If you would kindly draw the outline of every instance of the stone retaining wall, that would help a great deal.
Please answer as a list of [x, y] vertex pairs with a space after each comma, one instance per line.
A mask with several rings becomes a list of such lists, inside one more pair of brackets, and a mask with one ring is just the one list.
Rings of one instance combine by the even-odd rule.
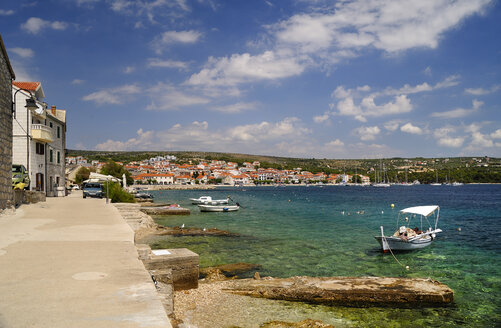
[[[10, 71], [10, 67], [8, 63], [8, 58], [5, 56], [3, 51], [0, 51], [0, 211], [13, 205], [12, 178], [12, 121], [12, 78]], [[3, 50], [4, 45], [0, 35], [0, 46]]]

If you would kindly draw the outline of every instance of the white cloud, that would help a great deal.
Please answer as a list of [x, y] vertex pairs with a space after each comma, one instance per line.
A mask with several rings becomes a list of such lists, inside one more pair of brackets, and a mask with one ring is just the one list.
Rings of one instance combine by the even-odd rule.
[[71, 83], [74, 85], [82, 84], [85, 83], [85, 80], [79, 79], [74, 79]]
[[164, 49], [174, 44], [191, 44], [195, 43], [199, 40], [202, 35], [200, 32], [193, 30], [186, 31], [168, 31], [164, 32], [159, 36], [154, 39], [151, 43], [152, 48], [154, 49], [157, 54], [161, 54]]
[[430, 76], [432, 75], [432, 70], [430, 66], [428, 66], [428, 68], [427, 66], [423, 72], [425, 75]]
[[148, 131], [144, 132], [141, 128], [137, 132], [137, 137], [128, 139], [130, 140], [124, 141], [126, 142], [116, 141], [110, 139], [103, 143], [96, 145], [95, 149], [103, 151], [106, 150], [122, 151], [129, 150], [145, 150], [149, 148], [147, 147], [153, 146], [154, 138], [154, 131]]
[[465, 93], [478, 96], [485, 95], [489, 94], [494, 93], [501, 89], [501, 85], [495, 85], [488, 89], [480, 88], [469, 88], [465, 89]]
[[14, 53], [23, 58], [30, 58], [34, 56], [34, 52], [32, 49], [26, 48], [20, 48], [16, 47], [18, 48], [10, 48], [9, 51]]
[[442, 146], [453, 148], [458, 148], [462, 146], [465, 140], [465, 138], [463, 137], [445, 137], [438, 140], [438, 144]]
[[163, 33], [162, 34], [160, 38], [160, 42], [164, 44], [181, 43], [194, 43], [198, 41], [202, 34], [200, 32], [192, 30], [188, 30], [190, 31], [167, 31]]
[[[397, 89], [389, 87], [381, 91], [370, 92], [374, 89], [367, 85], [357, 87], [353, 89], [347, 89], [343, 86], [338, 86], [331, 94], [332, 98], [341, 99], [335, 104], [330, 104], [330, 107], [336, 109], [330, 114], [336, 114], [346, 116], [352, 116], [357, 120], [363, 122], [367, 122], [367, 117], [374, 117], [407, 113], [413, 110], [413, 106], [407, 95], [425, 92], [431, 92], [435, 90], [455, 86], [459, 83], [459, 75], [447, 76], [444, 80], [438, 82], [433, 85], [426, 82], [413, 86], [407, 84]], [[378, 105], [374, 101], [379, 97], [387, 97], [394, 96], [394, 100]], [[358, 105], [355, 101], [360, 99]]]
[[309, 54], [327, 52], [333, 54], [336, 50], [345, 49], [357, 50], [363, 48], [374, 48], [383, 50], [387, 52], [396, 52], [419, 47], [436, 48], [440, 39], [445, 32], [453, 28], [466, 18], [472, 15], [480, 13], [491, 2], [487, 0], [462, 0], [450, 1], [446, 0], [424, 1], [355, 0], [339, 2], [334, 5], [332, 9], [321, 12], [317, 11], [309, 14], [299, 14], [279, 23], [269, 27], [274, 34], [281, 47], [292, 48], [299, 52]]
[[52, 22], [35, 17], [31, 17], [24, 23], [21, 26], [22, 29], [28, 32], [36, 35], [37, 34], [44, 29], [48, 28], [56, 30], [65, 30], [68, 26], [68, 24], [64, 22], [56, 21]]
[[301, 127], [299, 118], [291, 117], [276, 123], [272, 123], [264, 121], [260, 123], [239, 126], [232, 128], [230, 128], [228, 132], [231, 138], [235, 140], [249, 141], [253, 142], [267, 140], [273, 140], [284, 137], [298, 137], [312, 132], [308, 129]]
[[344, 141], [343, 143], [340, 139], [336, 139], [326, 143], [325, 145], [328, 147], [343, 147], [344, 145]]
[[496, 131], [490, 134], [490, 137], [493, 139], [501, 139], [501, 129], [497, 129]]
[[316, 116], [313, 117], [313, 121], [316, 123], [323, 123], [328, 121], [330, 116], [330, 114], [329, 112], [325, 112], [324, 114]]
[[476, 113], [480, 108], [483, 104], [483, 102], [476, 100], [476, 99], [472, 101], [472, 108], [470, 109], [458, 108], [453, 110], [442, 112], [436, 112], [431, 114], [432, 117], [442, 118], [447, 119], [458, 118], [463, 117]]
[[243, 112], [241, 111], [253, 110], [257, 108], [258, 103], [254, 102], [248, 103], [243, 102], [239, 102], [234, 104], [222, 106], [215, 106], [211, 107], [212, 110], [230, 114]]
[[399, 127], [401, 123], [401, 120], [392, 120], [387, 122], [383, 125], [385, 129], [392, 132], [397, 130]]
[[490, 148], [494, 146], [493, 140], [489, 139], [489, 136], [483, 134], [479, 132], [473, 132], [472, 135], [472, 139], [471, 146], [473, 146], [483, 148]]
[[[109, 0], [110, 9], [118, 13], [141, 18], [144, 17], [151, 23], [158, 24], [156, 17], [160, 16], [164, 19], [170, 19], [170, 20], [183, 18], [188, 13], [192, 10], [189, 7], [186, 0], [157, 0], [153, 1], [133, 0]], [[142, 21], [136, 22], [136, 27], [143, 25]], [[92, 2], [95, 0], [78, 0], [77, 1]]]
[[115, 105], [122, 104], [130, 100], [133, 95], [140, 93], [141, 89], [135, 84], [131, 84], [114, 88], [106, 89], [101, 90], [90, 94], [83, 97], [82, 99], [86, 101], [92, 101], [99, 105], [107, 104], [111, 104]]
[[135, 71], [135, 67], [131, 66], [127, 66], [123, 71], [125, 74], [129, 74]]
[[203, 85], [224, 86], [235, 85], [240, 83], [264, 80], [274, 80], [301, 74], [305, 67], [292, 58], [279, 56], [272, 51], [267, 51], [262, 54], [254, 56], [247, 53], [243, 54], [236, 54], [229, 57], [215, 58], [211, 57], [205, 67], [198, 73], [192, 75], [185, 83], [191, 85]]
[[[244, 125], [222, 130], [211, 130], [207, 121], [195, 121], [186, 125], [176, 124], [164, 131], [148, 131], [138, 130], [136, 136], [125, 141], [108, 140], [94, 147], [99, 150], [149, 150], [154, 149], [158, 150], [173, 149], [237, 152], [258, 152], [264, 154], [276, 155], [277, 151], [292, 140], [299, 145], [309, 144], [304, 138], [311, 131], [303, 128], [300, 120], [296, 118], [287, 118], [278, 122], [263, 122], [255, 124]], [[293, 149], [286, 149], [284, 153], [294, 153]], [[304, 151], [311, 151], [312, 147]]]
[[449, 125], [450, 126], [445, 126], [441, 128], [435, 129], [433, 133], [434, 136], [437, 141], [438, 145], [447, 147], [452, 148], [458, 148], [462, 146], [465, 140], [465, 137], [459, 136], [451, 136], [451, 134], [455, 134], [458, 130], [454, 127]]
[[146, 110], [177, 110], [183, 107], [198, 105], [202, 105], [210, 103], [211, 99], [201, 96], [197, 93], [191, 90], [183, 90], [173, 85], [160, 82], [153, 87], [148, 89], [151, 100], [151, 104], [147, 106]]
[[6, 10], [0, 9], [0, 16], [9, 16], [14, 14], [15, 12], [12, 10]]
[[188, 69], [189, 65], [187, 62], [180, 61], [166, 60], [162, 60], [158, 58], [151, 58], [149, 59], [148, 60], [147, 67], [152, 68], [150, 67], [170, 68], [174, 68], [184, 70]]
[[353, 133], [359, 137], [360, 139], [364, 141], [375, 140], [376, 136], [380, 133], [380, 131], [379, 127], [375, 126], [370, 126], [368, 127], [360, 127], [353, 130]]
[[422, 129], [419, 127], [415, 126], [410, 123], [408, 123], [400, 127], [400, 130], [407, 133], [420, 135], [423, 134], [423, 129]]

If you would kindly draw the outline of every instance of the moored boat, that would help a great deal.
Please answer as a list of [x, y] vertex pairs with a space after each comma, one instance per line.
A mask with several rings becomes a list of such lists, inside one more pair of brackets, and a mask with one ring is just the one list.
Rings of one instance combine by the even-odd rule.
[[[438, 205], [430, 205], [426, 206], [417, 206], [404, 209], [399, 212], [399, 217], [397, 223], [397, 230], [392, 236], [384, 236], [383, 226], [381, 226], [381, 236], [375, 236], [375, 238], [381, 245], [384, 252], [396, 250], [411, 250], [425, 247], [431, 244], [435, 238], [437, 233], [442, 232], [442, 230], [437, 228], [440, 209]], [[420, 227], [411, 228], [413, 220], [419, 220]], [[423, 221], [428, 224], [427, 230], [423, 230]], [[430, 222], [430, 218], [434, 218], [434, 226]]]
[[228, 204], [229, 200], [229, 197], [225, 199], [213, 200], [211, 196], [202, 196], [198, 198], [190, 198], [190, 199], [194, 205], [204, 204], [207, 205], [217, 205]]
[[226, 212], [235, 211], [239, 210], [240, 206], [238, 205], [206, 205], [200, 204], [198, 206], [201, 212]]

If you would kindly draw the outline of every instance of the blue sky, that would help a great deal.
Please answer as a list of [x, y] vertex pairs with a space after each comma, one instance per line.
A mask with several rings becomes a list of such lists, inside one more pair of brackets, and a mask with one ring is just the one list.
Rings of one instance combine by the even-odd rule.
[[391, 1], [383, 0], [355, 0], [351, 1], [295, 0], [141, 0], [3, 0], [0, 4], [0, 30], [18, 81], [41, 81], [49, 104], [68, 111], [67, 147], [71, 149], [108, 150], [187, 150], [231, 152], [313, 158], [342, 158], [484, 156], [501, 157], [501, 10], [499, 2], [486, 0]]

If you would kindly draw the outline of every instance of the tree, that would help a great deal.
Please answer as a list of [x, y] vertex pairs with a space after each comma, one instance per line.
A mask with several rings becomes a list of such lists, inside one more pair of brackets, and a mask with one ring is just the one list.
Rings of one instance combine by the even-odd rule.
[[91, 170], [85, 167], [80, 167], [77, 171], [75, 177], [75, 181], [77, 184], [81, 184], [84, 181], [88, 179], [89, 179], [90, 174]]
[[123, 174], [125, 174], [126, 178], [127, 185], [132, 185], [134, 182], [129, 171], [128, 171], [122, 166], [111, 160], [109, 160], [101, 169], [101, 174], [108, 175], [110, 175], [119, 179], [122, 179]]
[[119, 183], [113, 182], [109, 182], [108, 184], [104, 184], [103, 187], [104, 194], [109, 196], [110, 199], [112, 203], [134, 203], [135, 201], [134, 196], [127, 192], [121, 187]]

